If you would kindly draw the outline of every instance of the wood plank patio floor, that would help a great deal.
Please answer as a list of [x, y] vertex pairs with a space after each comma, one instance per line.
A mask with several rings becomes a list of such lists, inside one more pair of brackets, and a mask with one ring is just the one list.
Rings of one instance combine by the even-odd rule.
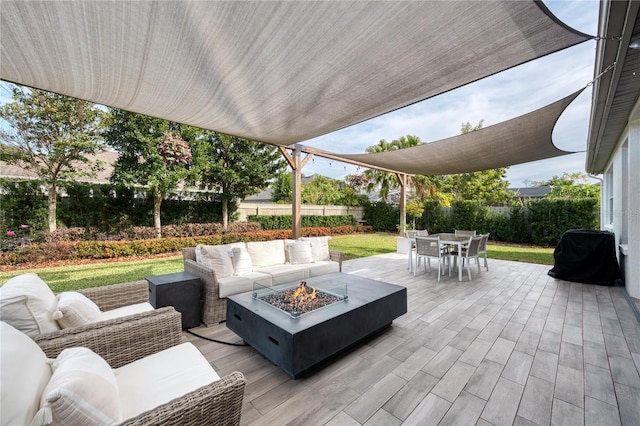
[[[221, 376], [239, 370], [247, 379], [242, 418], [242, 425], [605, 425], [640, 425], [640, 324], [620, 288], [578, 284], [553, 279], [547, 275], [548, 266], [489, 259], [489, 271], [473, 269], [473, 280], [458, 282], [456, 273], [437, 282], [437, 270], [427, 275], [421, 269], [416, 278], [407, 270], [407, 256], [393, 253], [344, 262], [343, 272], [405, 286], [408, 290], [408, 312], [393, 322], [390, 328], [308, 376], [294, 381], [250, 347], [218, 344], [185, 333], [186, 338], [197, 346]], [[243, 342], [222, 323], [216, 326], [194, 328], [193, 332], [215, 339], [239, 343]]]

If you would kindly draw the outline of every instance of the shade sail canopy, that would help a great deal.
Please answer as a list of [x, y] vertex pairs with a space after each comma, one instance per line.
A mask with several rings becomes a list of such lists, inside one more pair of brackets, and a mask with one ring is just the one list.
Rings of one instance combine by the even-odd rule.
[[532, 1], [333, 2], [153, 1], [2, 1], [0, 69], [1, 79], [140, 113], [273, 144], [288, 145], [328, 133], [436, 95], [544, 55], [572, 46], [589, 38], [560, 24], [542, 4]]
[[582, 91], [582, 89], [562, 99], [535, 111], [489, 127], [437, 141], [399, 150], [367, 154], [337, 155], [337, 157], [365, 163], [374, 166], [410, 174], [435, 175], [464, 173], [491, 169], [560, 156], [573, 153], [558, 149], [552, 143], [552, 133], [556, 122], [564, 110]]

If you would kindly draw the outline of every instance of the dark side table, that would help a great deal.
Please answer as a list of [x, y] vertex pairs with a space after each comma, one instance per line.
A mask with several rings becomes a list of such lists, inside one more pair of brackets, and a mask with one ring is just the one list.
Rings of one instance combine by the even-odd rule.
[[159, 308], [168, 306], [172, 306], [182, 314], [182, 330], [195, 327], [200, 326], [201, 308], [201, 282], [199, 278], [187, 272], [178, 272], [174, 273], [145, 277], [149, 284], [149, 303], [155, 308]]

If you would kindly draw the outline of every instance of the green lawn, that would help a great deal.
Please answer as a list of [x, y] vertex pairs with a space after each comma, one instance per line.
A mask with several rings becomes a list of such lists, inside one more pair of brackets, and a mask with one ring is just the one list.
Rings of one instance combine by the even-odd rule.
[[[148, 276], [181, 271], [183, 270], [182, 255], [170, 257], [133, 261], [110, 262], [10, 271], [0, 272], [0, 283], [4, 283], [10, 278], [23, 273], [35, 272], [57, 292], [132, 281], [141, 280]], [[334, 236], [330, 241], [330, 249], [344, 252], [345, 259], [364, 257], [396, 251], [396, 235], [379, 233]], [[488, 244], [488, 258], [553, 265], [553, 248], [528, 247], [499, 244]]]

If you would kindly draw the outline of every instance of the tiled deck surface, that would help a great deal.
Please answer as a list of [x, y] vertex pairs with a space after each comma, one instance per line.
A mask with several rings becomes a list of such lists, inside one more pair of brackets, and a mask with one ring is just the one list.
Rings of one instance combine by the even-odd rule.
[[[242, 421], [246, 425], [550, 425], [640, 425], [640, 325], [620, 288], [578, 284], [555, 280], [547, 275], [550, 266], [490, 260], [488, 273], [484, 269], [480, 277], [475, 269], [472, 282], [446, 277], [438, 284], [435, 271], [430, 275], [421, 272], [415, 279], [407, 270], [406, 256], [393, 253], [345, 262], [343, 271], [408, 287], [408, 313], [393, 322], [391, 328], [307, 377], [294, 381], [250, 347], [227, 346], [188, 335], [222, 376], [235, 370], [243, 372], [247, 380]], [[197, 333], [224, 341], [242, 342], [223, 325], [192, 329]]]

